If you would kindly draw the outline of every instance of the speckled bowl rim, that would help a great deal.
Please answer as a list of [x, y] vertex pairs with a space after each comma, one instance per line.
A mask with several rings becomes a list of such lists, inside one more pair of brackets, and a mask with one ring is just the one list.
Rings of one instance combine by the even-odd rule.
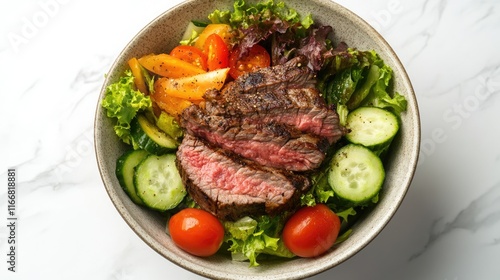
[[[95, 115], [94, 130], [94, 144], [99, 171], [107, 192], [113, 204], [125, 221], [138, 236], [153, 249], [170, 261], [192, 272], [205, 277], [216, 279], [298, 279], [312, 276], [334, 267], [352, 257], [370, 243], [384, 228], [400, 206], [412, 181], [417, 164], [420, 147], [420, 120], [417, 100], [409, 78], [403, 66], [395, 52], [380, 34], [366, 22], [348, 9], [334, 2], [326, 0], [315, 0], [307, 1], [309, 7], [316, 5], [316, 9], [329, 9], [366, 32], [370, 39], [377, 42], [378, 52], [385, 54], [384, 60], [393, 68], [397, 81], [396, 89], [401, 89], [408, 101], [408, 110], [402, 116], [403, 121], [402, 132], [405, 142], [402, 135], [394, 140], [401, 147], [397, 155], [389, 159], [388, 167], [391, 171], [387, 176], [380, 202], [371, 212], [354, 226], [354, 231], [351, 237], [322, 256], [312, 259], [297, 259], [278, 262], [265, 262], [258, 268], [248, 268], [248, 263], [234, 262], [224, 257], [197, 258], [186, 253], [176, 247], [164, 232], [154, 227], [162, 218], [131, 203], [122, 192], [113, 171], [113, 164], [118, 156], [116, 152], [109, 154], [111, 150], [119, 149], [114, 146], [124, 146], [114, 137], [110, 135], [111, 123], [106, 120], [105, 114], [100, 105], [106, 86], [117, 77], [117, 73], [123, 72], [125, 55], [135, 54], [127, 50], [144, 34], [171, 13], [209, 2], [214, 5], [232, 2], [219, 0], [202, 1], [192, 0], [176, 5], [153, 20], [136, 35], [123, 50], [113, 64], [101, 90]], [[292, 7], [298, 7], [302, 1], [298, 0], [285, 1]], [[361, 50], [365, 47], [357, 45]], [[413, 125], [409, 129], [408, 124]]]

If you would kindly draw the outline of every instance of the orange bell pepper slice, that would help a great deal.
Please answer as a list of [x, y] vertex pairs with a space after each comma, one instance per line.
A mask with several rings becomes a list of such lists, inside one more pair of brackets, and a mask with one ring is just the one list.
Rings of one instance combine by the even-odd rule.
[[223, 86], [227, 78], [229, 68], [224, 68], [188, 77], [178, 78], [177, 79], [161, 78], [156, 81], [154, 86], [155, 90], [155, 95], [162, 96], [170, 96], [185, 99], [190, 101], [203, 100], [203, 97], [207, 90], [213, 89], [220, 90]]
[[138, 60], [141, 65], [148, 70], [158, 75], [169, 78], [176, 78], [187, 77], [199, 74], [206, 73], [206, 71], [190, 63], [175, 57], [168, 54], [150, 54], [152, 55], [147, 55], [140, 58]]

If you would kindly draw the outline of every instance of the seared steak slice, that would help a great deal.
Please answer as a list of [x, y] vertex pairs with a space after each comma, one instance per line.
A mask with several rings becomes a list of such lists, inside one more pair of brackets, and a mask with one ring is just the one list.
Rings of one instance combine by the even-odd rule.
[[227, 86], [228, 90], [234, 93], [245, 94], [260, 92], [268, 92], [282, 89], [299, 88], [314, 88], [316, 83], [314, 72], [307, 67], [307, 58], [303, 56], [299, 56], [292, 59], [284, 64], [273, 67], [262, 68], [253, 72], [248, 72], [240, 76], [235, 82]]
[[223, 220], [234, 220], [249, 215], [260, 215], [264, 214], [273, 215], [292, 209], [299, 204], [300, 196], [310, 188], [310, 182], [305, 176], [282, 170], [264, 167], [254, 163], [240, 159], [222, 149], [211, 147], [204, 141], [189, 134], [186, 134], [177, 152], [177, 165], [188, 192], [201, 207]]
[[254, 161], [262, 165], [294, 171], [304, 171], [317, 168], [325, 158], [325, 154], [328, 148], [329, 144], [327, 140], [316, 136], [302, 133], [296, 129], [280, 123], [270, 122], [244, 123], [241, 119], [235, 118], [227, 118], [220, 116], [206, 116], [202, 110], [196, 106], [191, 106], [185, 110], [183, 114], [182, 125], [188, 132], [202, 138], [215, 145], [233, 152], [243, 157]]
[[229, 83], [220, 91], [214, 90], [208, 91], [205, 95], [205, 110], [207, 115], [223, 116], [227, 118], [235, 117], [243, 119], [248, 123], [267, 123], [272, 122], [281, 123], [293, 126], [306, 133], [310, 133], [327, 138], [330, 143], [336, 142], [344, 133], [344, 128], [340, 125], [337, 113], [326, 105], [324, 100], [314, 86], [315, 81], [310, 69], [305, 66], [300, 66], [300, 56], [282, 65], [260, 69], [254, 72], [243, 75], [234, 81]]

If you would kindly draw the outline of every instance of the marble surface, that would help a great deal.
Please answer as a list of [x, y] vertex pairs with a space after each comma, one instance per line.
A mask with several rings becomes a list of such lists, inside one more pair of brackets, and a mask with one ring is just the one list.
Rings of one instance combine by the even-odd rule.
[[[198, 276], [167, 261], [141, 241], [120, 217], [105, 192], [96, 164], [93, 145], [93, 120], [97, 99], [103, 79], [113, 60], [129, 40], [148, 22], [180, 1], [111, 1], [42, 0], [6, 1], [0, 1], [0, 93], [2, 97], [0, 131], [1, 184], [0, 191], [0, 279], [202, 279]], [[350, 260], [311, 279], [435, 279], [439, 280], [500, 279], [500, 126], [500, 1], [472, 1], [389, 0], [385, 1], [338, 0], [373, 25], [393, 47], [407, 69], [418, 97], [422, 121], [422, 150], [419, 165], [413, 183], [401, 208], [389, 224], [373, 242]], [[8, 271], [9, 236], [7, 168], [15, 168], [17, 181], [16, 222], [16, 273]]]

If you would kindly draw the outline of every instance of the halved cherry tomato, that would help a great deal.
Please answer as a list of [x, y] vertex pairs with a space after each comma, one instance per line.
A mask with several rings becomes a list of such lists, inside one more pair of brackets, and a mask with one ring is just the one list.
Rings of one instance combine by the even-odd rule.
[[230, 69], [229, 75], [235, 79], [242, 74], [248, 72], [254, 71], [260, 68], [269, 67], [271, 62], [270, 56], [266, 49], [260, 45], [253, 45], [250, 49], [247, 55], [241, 58], [239, 48], [236, 48], [231, 52], [229, 62]]
[[318, 204], [311, 207], [305, 207], [300, 209], [294, 214], [290, 218], [285, 224], [282, 235], [285, 246], [296, 255], [302, 257], [313, 257], [321, 255], [333, 246], [339, 234], [341, 222], [339, 218], [329, 207], [324, 204]]
[[170, 53], [170, 55], [178, 58], [182, 60], [190, 63], [206, 71], [208, 70], [207, 63], [207, 57], [200, 49], [193, 46], [183, 45], [182, 45], [175, 47]]
[[204, 44], [204, 51], [207, 56], [207, 60], [208, 70], [211, 71], [223, 68], [227, 68], [229, 65], [229, 51], [227, 46], [223, 39], [219, 35], [214, 33], [208, 36]]
[[193, 208], [186, 208], [175, 214], [169, 219], [169, 227], [170, 235], [173, 241], [177, 246], [191, 254], [198, 256], [209, 256], [215, 254], [222, 244], [224, 236], [224, 229], [220, 221], [215, 216], [204, 210]]

